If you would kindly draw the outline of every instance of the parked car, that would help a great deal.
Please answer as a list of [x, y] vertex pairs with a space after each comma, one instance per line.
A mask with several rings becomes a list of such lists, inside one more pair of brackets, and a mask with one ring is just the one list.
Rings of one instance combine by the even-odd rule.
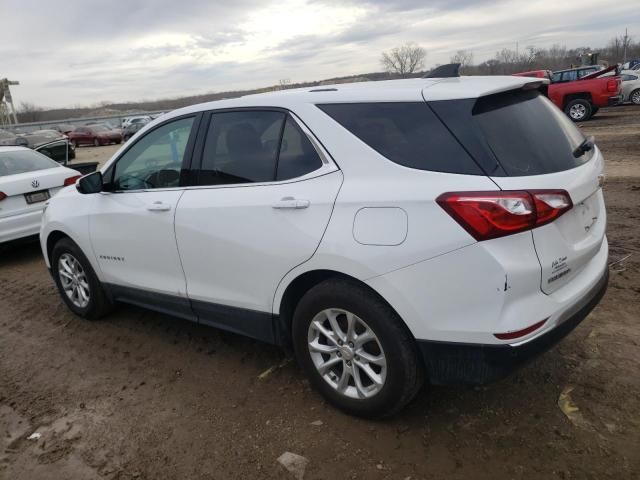
[[52, 127], [55, 130], [63, 134], [67, 134], [72, 131], [76, 128], [74, 125], [68, 124], [59, 124]]
[[128, 125], [128, 126], [123, 129], [123, 141], [127, 141], [136, 133], [151, 121], [149, 118], [137, 118], [132, 120]]
[[591, 65], [589, 66], [585, 66], [563, 70], [558, 71], [554, 71], [551, 76], [552, 83], [561, 83], [579, 80], [580, 79], [588, 75], [595, 73], [604, 69], [604, 67], [600, 65]]
[[25, 147], [13, 146], [0, 146], [0, 243], [38, 234], [45, 202], [65, 186], [71, 185], [81, 176], [77, 171], [61, 166], [56, 162], [39, 153]]
[[123, 129], [130, 125], [133, 121], [137, 120], [141, 120], [141, 119], [146, 121], [149, 122], [152, 120], [151, 116], [147, 115], [144, 115], [140, 116], [133, 116], [125, 118], [122, 123], [122, 127]]
[[[547, 88], [547, 94], [550, 100], [561, 109], [575, 122], [588, 121], [602, 107], [616, 105], [621, 102], [621, 81], [615, 65], [606, 69], [584, 76], [580, 79], [572, 82], [551, 83]], [[533, 77], [540, 78], [545, 70], [516, 73], [515, 76]]]
[[622, 84], [621, 89], [622, 103], [632, 103], [636, 105], [640, 105], [640, 71], [627, 70], [621, 72], [621, 76]]
[[12, 132], [5, 130], [0, 129], [0, 146], [11, 146], [20, 145], [24, 146], [27, 145], [27, 140], [22, 139]]
[[65, 165], [67, 161], [75, 158], [75, 148], [68, 140], [67, 136], [57, 131], [58, 130], [44, 130], [34, 131], [26, 134], [22, 134], [18, 137], [27, 141], [25, 145]]
[[72, 145], [75, 147], [82, 145], [92, 145], [96, 146], [107, 145], [111, 143], [121, 144], [122, 140], [122, 132], [115, 130], [110, 130], [103, 126], [97, 125], [98, 126], [78, 127], [67, 135]]
[[122, 132], [122, 128], [116, 124], [112, 122], [106, 121], [97, 121], [93, 122], [89, 122], [84, 126], [89, 126], [93, 127], [97, 126], [101, 126], [107, 129], [108, 130]]
[[102, 167], [52, 199], [45, 213], [40, 238], [43, 253], [64, 303], [78, 316], [95, 319], [108, 313], [115, 302], [127, 302], [280, 345], [291, 345], [304, 372], [329, 402], [353, 414], [380, 417], [400, 410], [415, 394], [426, 379], [435, 384], [482, 384], [500, 377], [566, 336], [597, 305], [607, 286], [608, 270], [605, 206], [601, 186], [604, 162], [599, 149], [539, 91], [542, 81], [524, 77], [462, 77], [451, 83], [436, 79], [412, 79], [290, 90], [190, 106], [161, 117]]

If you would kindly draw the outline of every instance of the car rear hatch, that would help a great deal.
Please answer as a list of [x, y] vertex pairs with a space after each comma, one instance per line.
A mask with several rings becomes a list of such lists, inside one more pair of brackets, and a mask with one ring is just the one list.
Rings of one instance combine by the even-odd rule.
[[501, 190], [530, 192], [533, 197], [550, 198], [548, 192], [566, 191], [573, 205], [551, 222], [532, 229], [531, 234], [541, 268], [541, 290], [549, 295], [569, 282], [584, 268], [600, 249], [605, 235], [606, 217], [601, 187], [603, 167], [603, 159], [598, 149], [586, 143], [587, 152], [578, 148], [586, 140], [579, 129], [545, 97], [536, 90], [537, 84], [529, 84], [521, 88], [484, 96], [476, 99], [429, 102], [434, 110], [473, 156], [486, 173]]

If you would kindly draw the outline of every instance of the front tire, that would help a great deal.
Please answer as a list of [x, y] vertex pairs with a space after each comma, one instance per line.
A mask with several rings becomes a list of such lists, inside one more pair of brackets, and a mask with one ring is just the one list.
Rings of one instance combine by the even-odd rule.
[[79, 247], [69, 238], [63, 238], [56, 243], [52, 251], [51, 260], [51, 266], [55, 283], [63, 300], [72, 312], [85, 319], [97, 319], [108, 313], [113, 307], [106, 294], [90, 263]]
[[573, 99], [566, 105], [565, 110], [566, 115], [574, 122], [580, 122], [589, 120], [593, 114], [593, 108], [591, 102], [585, 99]]
[[296, 357], [301, 367], [315, 388], [332, 404], [350, 414], [371, 418], [389, 416], [401, 410], [415, 395], [423, 384], [424, 374], [415, 341], [395, 311], [380, 298], [364, 286], [348, 280], [332, 279], [315, 286], [302, 297], [294, 313], [292, 335]]
[[640, 105], [640, 89], [636, 89], [631, 92], [629, 96], [631, 103], [633, 103], [635, 105]]

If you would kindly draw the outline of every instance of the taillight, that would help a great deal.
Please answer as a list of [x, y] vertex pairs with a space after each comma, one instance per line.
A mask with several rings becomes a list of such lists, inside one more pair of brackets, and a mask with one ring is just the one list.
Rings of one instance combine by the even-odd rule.
[[607, 83], [607, 91], [610, 92], [617, 92], [619, 89], [619, 81], [616, 79], [609, 79]]
[[466, 192], [451, 192], [440, 195], [436, 200], [439, 205], [471, 235], [479, 241], [502, 237], [531, 229], [553, 221], [572, 207], [572, 202], [568, 193], [563, 190], [532, 190], [526, 191]]
[[64, 186], [74, 185], [75, 184], [77, 180], [81, 178], [81, 175], [77, 175], [68, 178], [64, 180]]
[[7, 196], [4, 192], [0, 192], [0, 201], [5, 200], [3, 199], [7, 198]]

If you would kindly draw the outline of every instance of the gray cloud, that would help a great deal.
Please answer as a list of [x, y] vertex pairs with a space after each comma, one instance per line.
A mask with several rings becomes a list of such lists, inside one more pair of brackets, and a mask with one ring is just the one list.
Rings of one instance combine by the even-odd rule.
[[[427, 64], [444, 63], [456, 49], [472, 49], [478, 62], [487, 58], [501, 48], [532, 44], [541, 47], [557, 43], [573, 47], [581, 45], [601, 46], [627, 25], [640, 25], [640, 13], [635, 0], [621, 0], [601, 8], [587, 8], [576, 0], [565, 0], [563, 16], [555, 14], [558, 4], [549, 0], [524, 13], [526, 4], [511, 0], [491, 1], [483, 0], [336, 0], [301, 0], [298, 6], [285, 4], [287, 0], [184, 1], [166, 0], [66, 0], [62, 2], [39, 0], [3, 0], [0, 36], [1, 75], [22, 81], [13, 94], [17, 101], [30, 101], [45, 106], [94, 103], [105, 100], [124, 101], [265, 86], [284, 78], [301, 81], [378, 71], [380, 52], [408, 41], [420, 42], [428, 51]], [[276, 14], [261, 16], [264, 8], [283, 7], [302, 12], [306, 7], [328, 11], [331, 24], [315, 26], [302, 34], [294, 28], [289, 35], [277, 36], [290, 26], [281, 23], [270, 25], [266, 21], [279, 22]], [[249, 17], [258, 22], [259, 34], [247, 28]], [[340, 17], [350, 7], [357, 15]]]

